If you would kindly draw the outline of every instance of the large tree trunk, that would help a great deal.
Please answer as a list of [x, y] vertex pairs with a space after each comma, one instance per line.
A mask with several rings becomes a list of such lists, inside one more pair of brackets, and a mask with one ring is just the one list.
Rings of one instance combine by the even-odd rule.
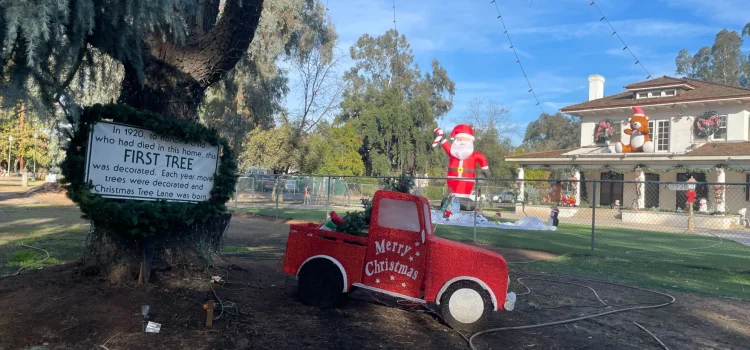
[[188, 75], [173, 68], [160, 61], [149, 59], [143, 73], [144, 75], [142, 79], [134, 68], [126, 67], [121, 89], [121, 93], [118, 102], [129, 105], [137, 109], [154, 111], [168, 118], [174, 118], [198, 120], [198, 107], [202, 103], [206, 87], [202, 86]]
[[[202, 10], [198, 12], [196, 18], [192, 20], [192, 35], [188, 37], [183, 45], [163, 40], [165, 35], [158, 31], [145, 38], [142, 44], [142, 62], [132, 61], [123, 62], [125, 72], [119, 102], [162, 114], [165, 118], [198, 119], [197, 110], [203, 100], [205, 90], [235, 66], [246, 52], [253, 38], [260, 19], [263, 0], [228, 0], [217, 23], [219, 0], [202, 0], [199, 5]], [[144, 68], [139, 70], [141, 62]]]
[[[219, 8], [220, 0], [200, 0], [196, 17], [188, 20], [192, 26], [190, 34], [183, 45], [163, 40], [163, 34], [157, 31], [143, 40], [140, 60], [122, 60], [125, 72], [118, 102], [140, 109], [152, 111], [160, 114], [167, 119], [198, 120], [198, 108], [203, 101], [205, 90], [235, 66], [247, 51], [259, 22], [263, 0], [227, 0], [224, 9]], [[212, 224], [202, 227], [199, 241], [169, 240], [169, 235], [180, 235], [180, 233], [161, 233], [157, 239], [173, 243], [164, 248], [157, 242], [153, 252], [143, 249], [144, 241], [128, 247], [112, 239], [108, 233], [98, 229], [92, 236], [90, 254], [82, 261], [89, 270], [104, 275], [113, 283], [133, 281], [138, 277], [139, 282], [149, 282], [151, 257], [164, 263], [193, 265], [205, 267], [206, 260], [215, 262], [215, 257], [206, 256], [204, 249], [219, 246], [216, 237], [221, 235], [228, 222], [226, 217], [212, 218]], [[119, 56], [114, 52], [107, 52], [113, 47], [107, 43], [97, 43], [95, 37], [89, 44], [115, 57]]]

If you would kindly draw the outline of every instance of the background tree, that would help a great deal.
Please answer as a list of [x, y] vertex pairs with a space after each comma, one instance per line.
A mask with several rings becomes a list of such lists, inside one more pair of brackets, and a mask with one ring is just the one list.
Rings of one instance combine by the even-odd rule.
[[365, 167], [358, 151], [361, 147], [362, 143], [362, 137], [358, 135], [354, 127], [350, 124], [340, 127], [328, 128], [323, 134], [322, 139], [327, 141], [322, 144], [322, 149], [320, 156], [322, 161], [319, 168], [315, 172], [316, 174], [327, 175], [360, 176], [364, 174]]
[[244, 151], [239, 155], [240, 169], [245, 170], [251, 166], [270, 169], [276, 174], [286, 174], [293, 170], [297, 169], [299, 165], [300, 155], [299, 150], [292, 146], [293, 130], [289, 124], [284, 124], [277, 128], [265, 130], [257, 128], [252, 131], [247, 135], [246, 142], [243, 147]]
[[[328, 113], [321, 110], [321, 105], [328, 94], [337, 75], [335, 71], [336, 62], [331, 57], [337, 34], [326, 15], [325, 8], [320, 1], [300, 0], [266, 2], [255, 39], [251, 44], [248, 51], [233, 70], [207, 91], [207, 100], [200, 109], [201, 121], [216, 129], [234, 145], [240, 146], [248, 132], [257, 127], [264, 129], [274, 127], [277, 117], [283, 123], [295, 124], [295, 132], [301, 135], [302, 128], [296, 125], [306, 125], [305, 131], [315, 123], [308, 123], [308, 114], [324, 115]], [[305, 101], [309, 101], [304, 115], [298, 119], [297, 111], [285, 110], [283, 103], [289, 92], [289, 72], [302, 74], [302, 69], [306, 69], [308, 90], [304, 90]], [[301, 123], [294, 123], [300, 118]]]
[[200, 109], [200, 118], [203, 123], [218, 130], [222, 136], [226, 138], [232, 147], [241, 147], [248, 133], [257, 128], [264, 130], [271, 128], [275, 125], [274, 116], [284, 111], [282, 104], [284, 98], [288, 92], [288, 79], [281, 71], [277, 71], [273, 76], [265, 76], [254, 65], [250, 59], [246, 57], [238, 65], [235, 70], [229, 72], [227, 76], [208, 90], [206, 100]]
[[[711, 47], [703, 47], [693, 56], [685, 49], [681, 50], [675, 60], [677, 74], [685, 77], [735, 86], [750, 87], [750, 66], [748, 62], [748, 57], [743, 54], [741, 50], [743, 39], [736, 31], [730, 31], [723, 29], [716, 35], [714, 43]], [[747, 35], [747, 26], [742, 34]]]
[[432, 72], [423, 75], [416, 64], [406, 38], [394, 30], [390, 30], [378, 38], [364, 34], [350, 50], [350, 55], [355, 65], [343, 77], [347, 83], [336, 122], [350, 124], [363, 135], [363, 144], [359, 151], [367, 175], [386, 175], [398, 172], [423, 173], [441, 161], [440, 155], [431, 148], [432, 132], [437, 125], [436, 118], [442, 118], [452, 107], [452, 98], [455, 92], [455, 86], [437, 60], [432, 61]]
[[331, 115], [339, 103], [345, 86], [337, 70], [340, 61], [342, 57], [334, 53], [337, 35], [333, 26], [329, 24], [322, 33], [312, 33], [309, 39], [305, 40], [306, 46], [302, 47], [287, 59], [287, 63], [291, 65], [291, 71], [297, 75], [297, 91], [302, 94], [297, 104], [298, 108], [290, 110], [282, 121], [293, 125], [297, 135], [310, 132], [325, 118]]
[[527, 126], [524, 137], [522, 142], [521, 149], [526, 152], [533, 152], [549, 150], [565, 149], [579, 146], [580, 142], [580, 120], [576, 119], [570, 118], [558, 112], [553, 115], [545, 113], [541, 114], [538, 119], [532, 122]]
[[469, 108], [459, 123], [467, 123], [472, 125], [475, 135], [475, 149], [483, 153], [486, 157], [488, 161], [492, 177], [507, 178], [513, 177], [515, 171], [513, 164], [506, 162], [504, 158], [513, 152], [514, 148], [512, 144], [511, 136], [516, 133], [517, 129], [516, 125], [510, 122], [508, 115], [508, 110], [498, 105], [494, 102], [480, 98], [476, 98], [469, 102]]
[[[24, 110], [19, 110], [23, 105], [19, 103], [17, 109], [3, 110], [0, 114], [0, 163], [7, 165], [8, 160], [9, 142], [9, 136], [13, 137], [11, 157], [11, 169], [17, 171], [21, 171], [25, 168], [33, 172], [34, 160], [36, 160], [37, 170], [48, 167], [50, 160], [47, 143], [49, 138], [38, 118], [33, 114]], [[38, 137], [34, 138], [35, 133]], [[37, 146], [35, 151], [34, 145]]]

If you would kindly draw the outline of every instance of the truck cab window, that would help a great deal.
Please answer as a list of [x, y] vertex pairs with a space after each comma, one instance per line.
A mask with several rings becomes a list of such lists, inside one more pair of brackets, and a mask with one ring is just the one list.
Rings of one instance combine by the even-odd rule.
[[381, 198], [379, 204], [378, 225], [383, 227], [395, 229], [406, 230], [414, 232], [420, 232], [420, 227], [418, 209], [416, 203], [411, 201], [388, 199], [390, 198]]

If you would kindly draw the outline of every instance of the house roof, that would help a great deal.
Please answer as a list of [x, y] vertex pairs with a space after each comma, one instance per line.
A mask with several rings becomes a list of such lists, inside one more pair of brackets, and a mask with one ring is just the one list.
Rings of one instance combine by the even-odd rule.
[[675, 96], [667, 97], [661, 97], [635, 100], [633, 91], [628, 91], [594, 100], [573, 105], [562, 108], [560, 112], [567, 113], [572, 113], [598, 109], [630, 107], [634, 105], [642, 106], [657, 105], [703, 101], [710, 101], [720, 99], [743, 98], [750, 98], [750, 89], [746, 89], [717, 83], [711, 83], [693, 79], [685, 78], [676, 78], [666, 76], [625, 86], [626, 89], [636, 89], [681, 84], [685, 84], [694, 87], [694, 89], [682, 91]]
[[556, 150], [537, 152], [528, 153], [517, 155], [513, 155], [507, 156], [504, 158], [521, 159], [547, 158], [554, 157], [558, 157], [563, 155], [567, 153], [581, 148], [567, 148], [569, 149]]
[[653, 88], [662, 86], [685, 85], [691, 86], [686, 79], [681, 79], [665, 76], [657, 78], [624, 86], [625, 89], [632, 90], [649, 88]]
[[710, 143], [704, 144], [687, 154], [686, 156], [750, 156], [750, 142], [718, 142], [716, 143]]

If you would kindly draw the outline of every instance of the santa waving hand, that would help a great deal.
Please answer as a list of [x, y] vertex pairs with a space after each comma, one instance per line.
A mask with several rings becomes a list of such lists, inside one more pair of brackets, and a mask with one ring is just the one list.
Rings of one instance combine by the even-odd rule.
[[449, 179], [447, 183], [452, 195], [458, 197], [471, 197], [471, 193], [474, 187], [478, 162], [485, 177], [489, 177], [490, 175], [487, 159], [482, 153], [474, 151], [474, 135], [471, 126], [463, 124], [459, 124], [452, 131], [450, 139], [454, 141], [450, 144], [440, 128], [435, 129], [436, 138], [433, 147], [440, 143], [450, 159], [447, 175]]

